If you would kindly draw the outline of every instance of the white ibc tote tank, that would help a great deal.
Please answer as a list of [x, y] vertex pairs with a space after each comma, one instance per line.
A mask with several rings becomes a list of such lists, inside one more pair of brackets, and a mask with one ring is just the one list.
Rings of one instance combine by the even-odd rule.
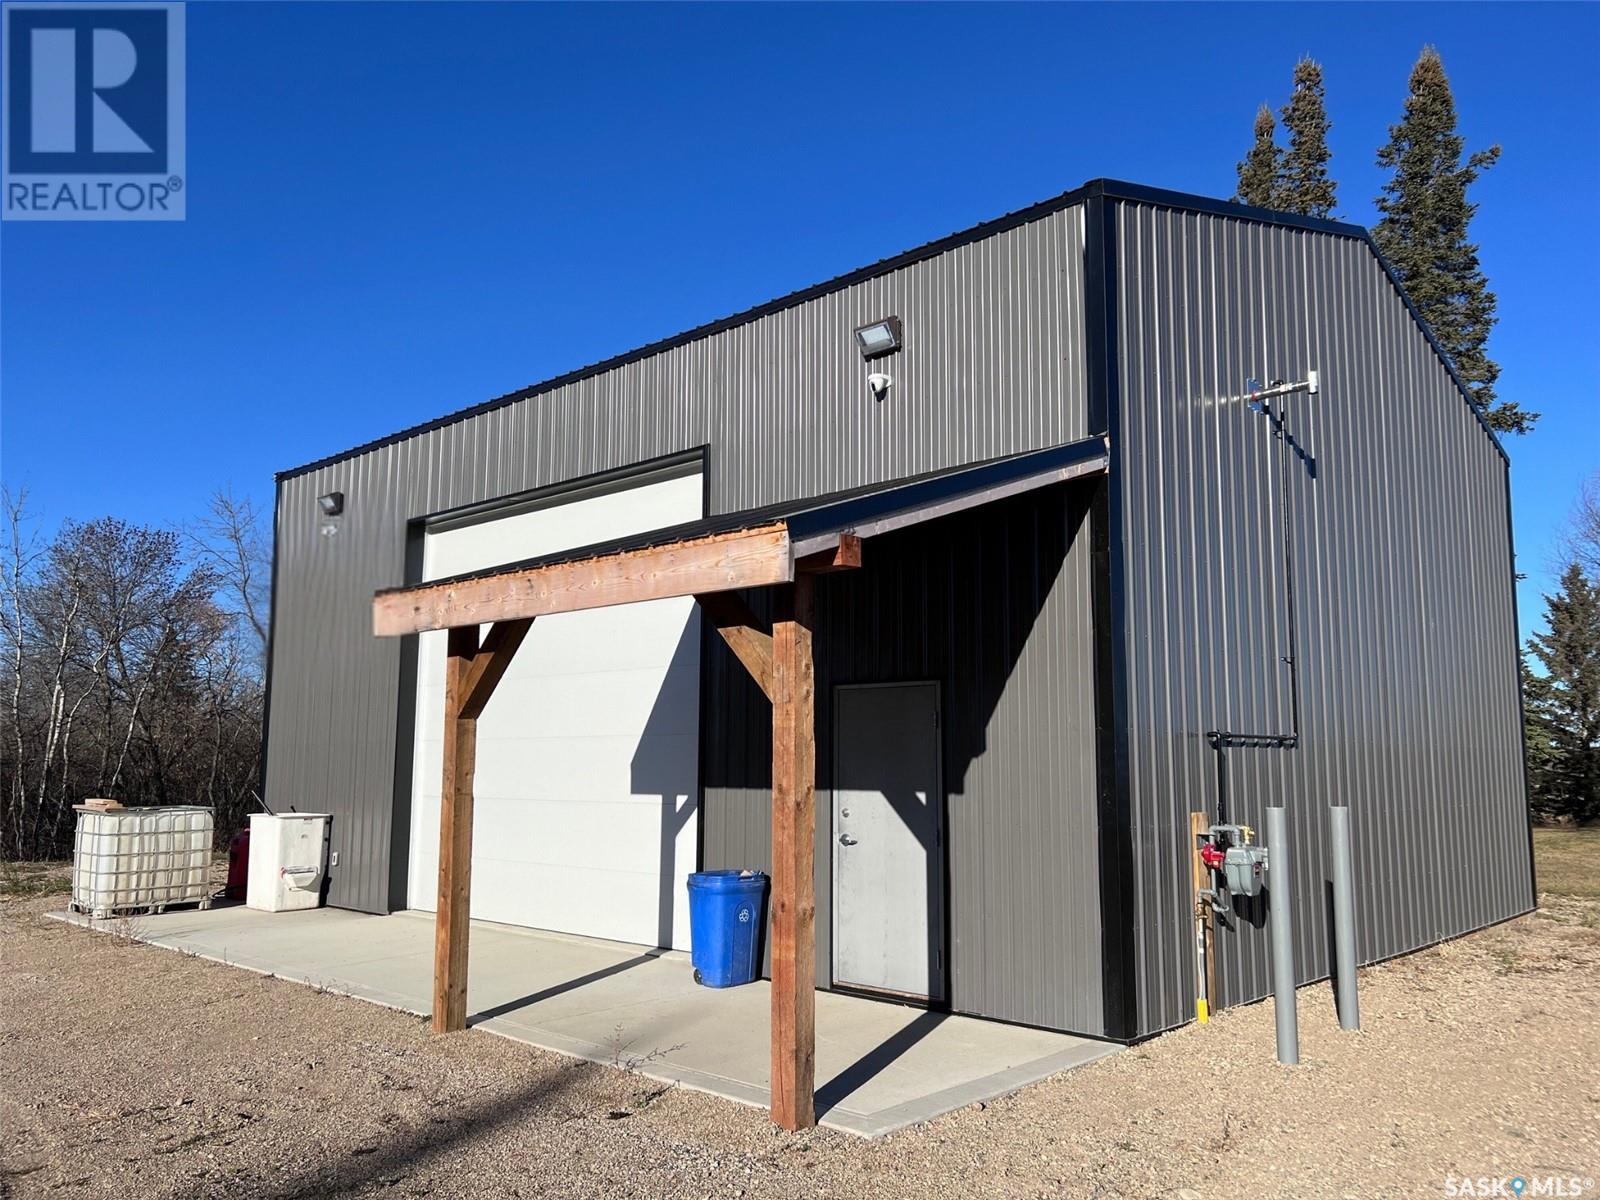
[[197, 903], [209, 907], [208, 871], [213, 840], [214, 817], [211, 809], [193, 806], [99, 809], [79, 806], [74, 858], [72, 908], [98, 918], [129, 910], [161, 912], [170, 904]]
[[328, 815], [311, 813], [253, 814], [250, 819], [250, 848], [246, 902], [249, 907], [274, 912], [318, 907], [324, 877]]

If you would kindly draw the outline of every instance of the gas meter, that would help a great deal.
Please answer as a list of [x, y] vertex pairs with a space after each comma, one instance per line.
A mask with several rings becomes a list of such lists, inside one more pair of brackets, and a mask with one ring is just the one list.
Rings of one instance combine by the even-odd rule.
[[[1228, 893], [1234, 896], [1256, 897], [1260, 894], [1268, 865], [1268, 848], [1251, 843], [1254, 831], [1249, 827], [1234, 825], [1212, 825], [1200, 838], [1200, 856], [1205, 866], [1213, 872], [1221, 874]], [[1214, 889], [1211, 898], [1215, 906], [1217, 899]]]

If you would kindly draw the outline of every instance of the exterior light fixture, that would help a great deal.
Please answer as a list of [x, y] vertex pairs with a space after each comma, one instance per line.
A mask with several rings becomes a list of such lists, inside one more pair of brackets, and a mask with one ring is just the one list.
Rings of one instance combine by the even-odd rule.
[[339, 518], [343, 512], [345, 497], [343, 491], [335, 491], [319, 496], [317, 501], [320, 513], [319, 532], [322, 536], [331, 538], [338, 533], [340, 524]]
[[864, 359], [870, 360], [896, 352], [902, 347], [902, 322], [898, 316], [890, 316], [854, 329], [854, 337]]

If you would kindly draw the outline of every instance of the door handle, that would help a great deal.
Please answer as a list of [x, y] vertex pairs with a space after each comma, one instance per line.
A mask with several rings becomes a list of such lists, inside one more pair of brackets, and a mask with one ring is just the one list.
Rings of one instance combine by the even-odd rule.
[[838, 840], [841, 845], [848, 846], [852, 846], [857, 844], [857, 840], [845, 833], [841, 833]]

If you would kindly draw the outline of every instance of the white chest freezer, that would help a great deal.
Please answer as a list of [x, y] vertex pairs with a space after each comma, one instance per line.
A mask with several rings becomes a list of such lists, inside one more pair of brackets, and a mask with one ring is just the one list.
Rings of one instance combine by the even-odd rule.
[[275, 912], [319, 907], [325, 871], [328, 814], [287, 813], [278, 815], [253, 814], [250, 819], [250, 848], [246, 902], [248, 907]]

